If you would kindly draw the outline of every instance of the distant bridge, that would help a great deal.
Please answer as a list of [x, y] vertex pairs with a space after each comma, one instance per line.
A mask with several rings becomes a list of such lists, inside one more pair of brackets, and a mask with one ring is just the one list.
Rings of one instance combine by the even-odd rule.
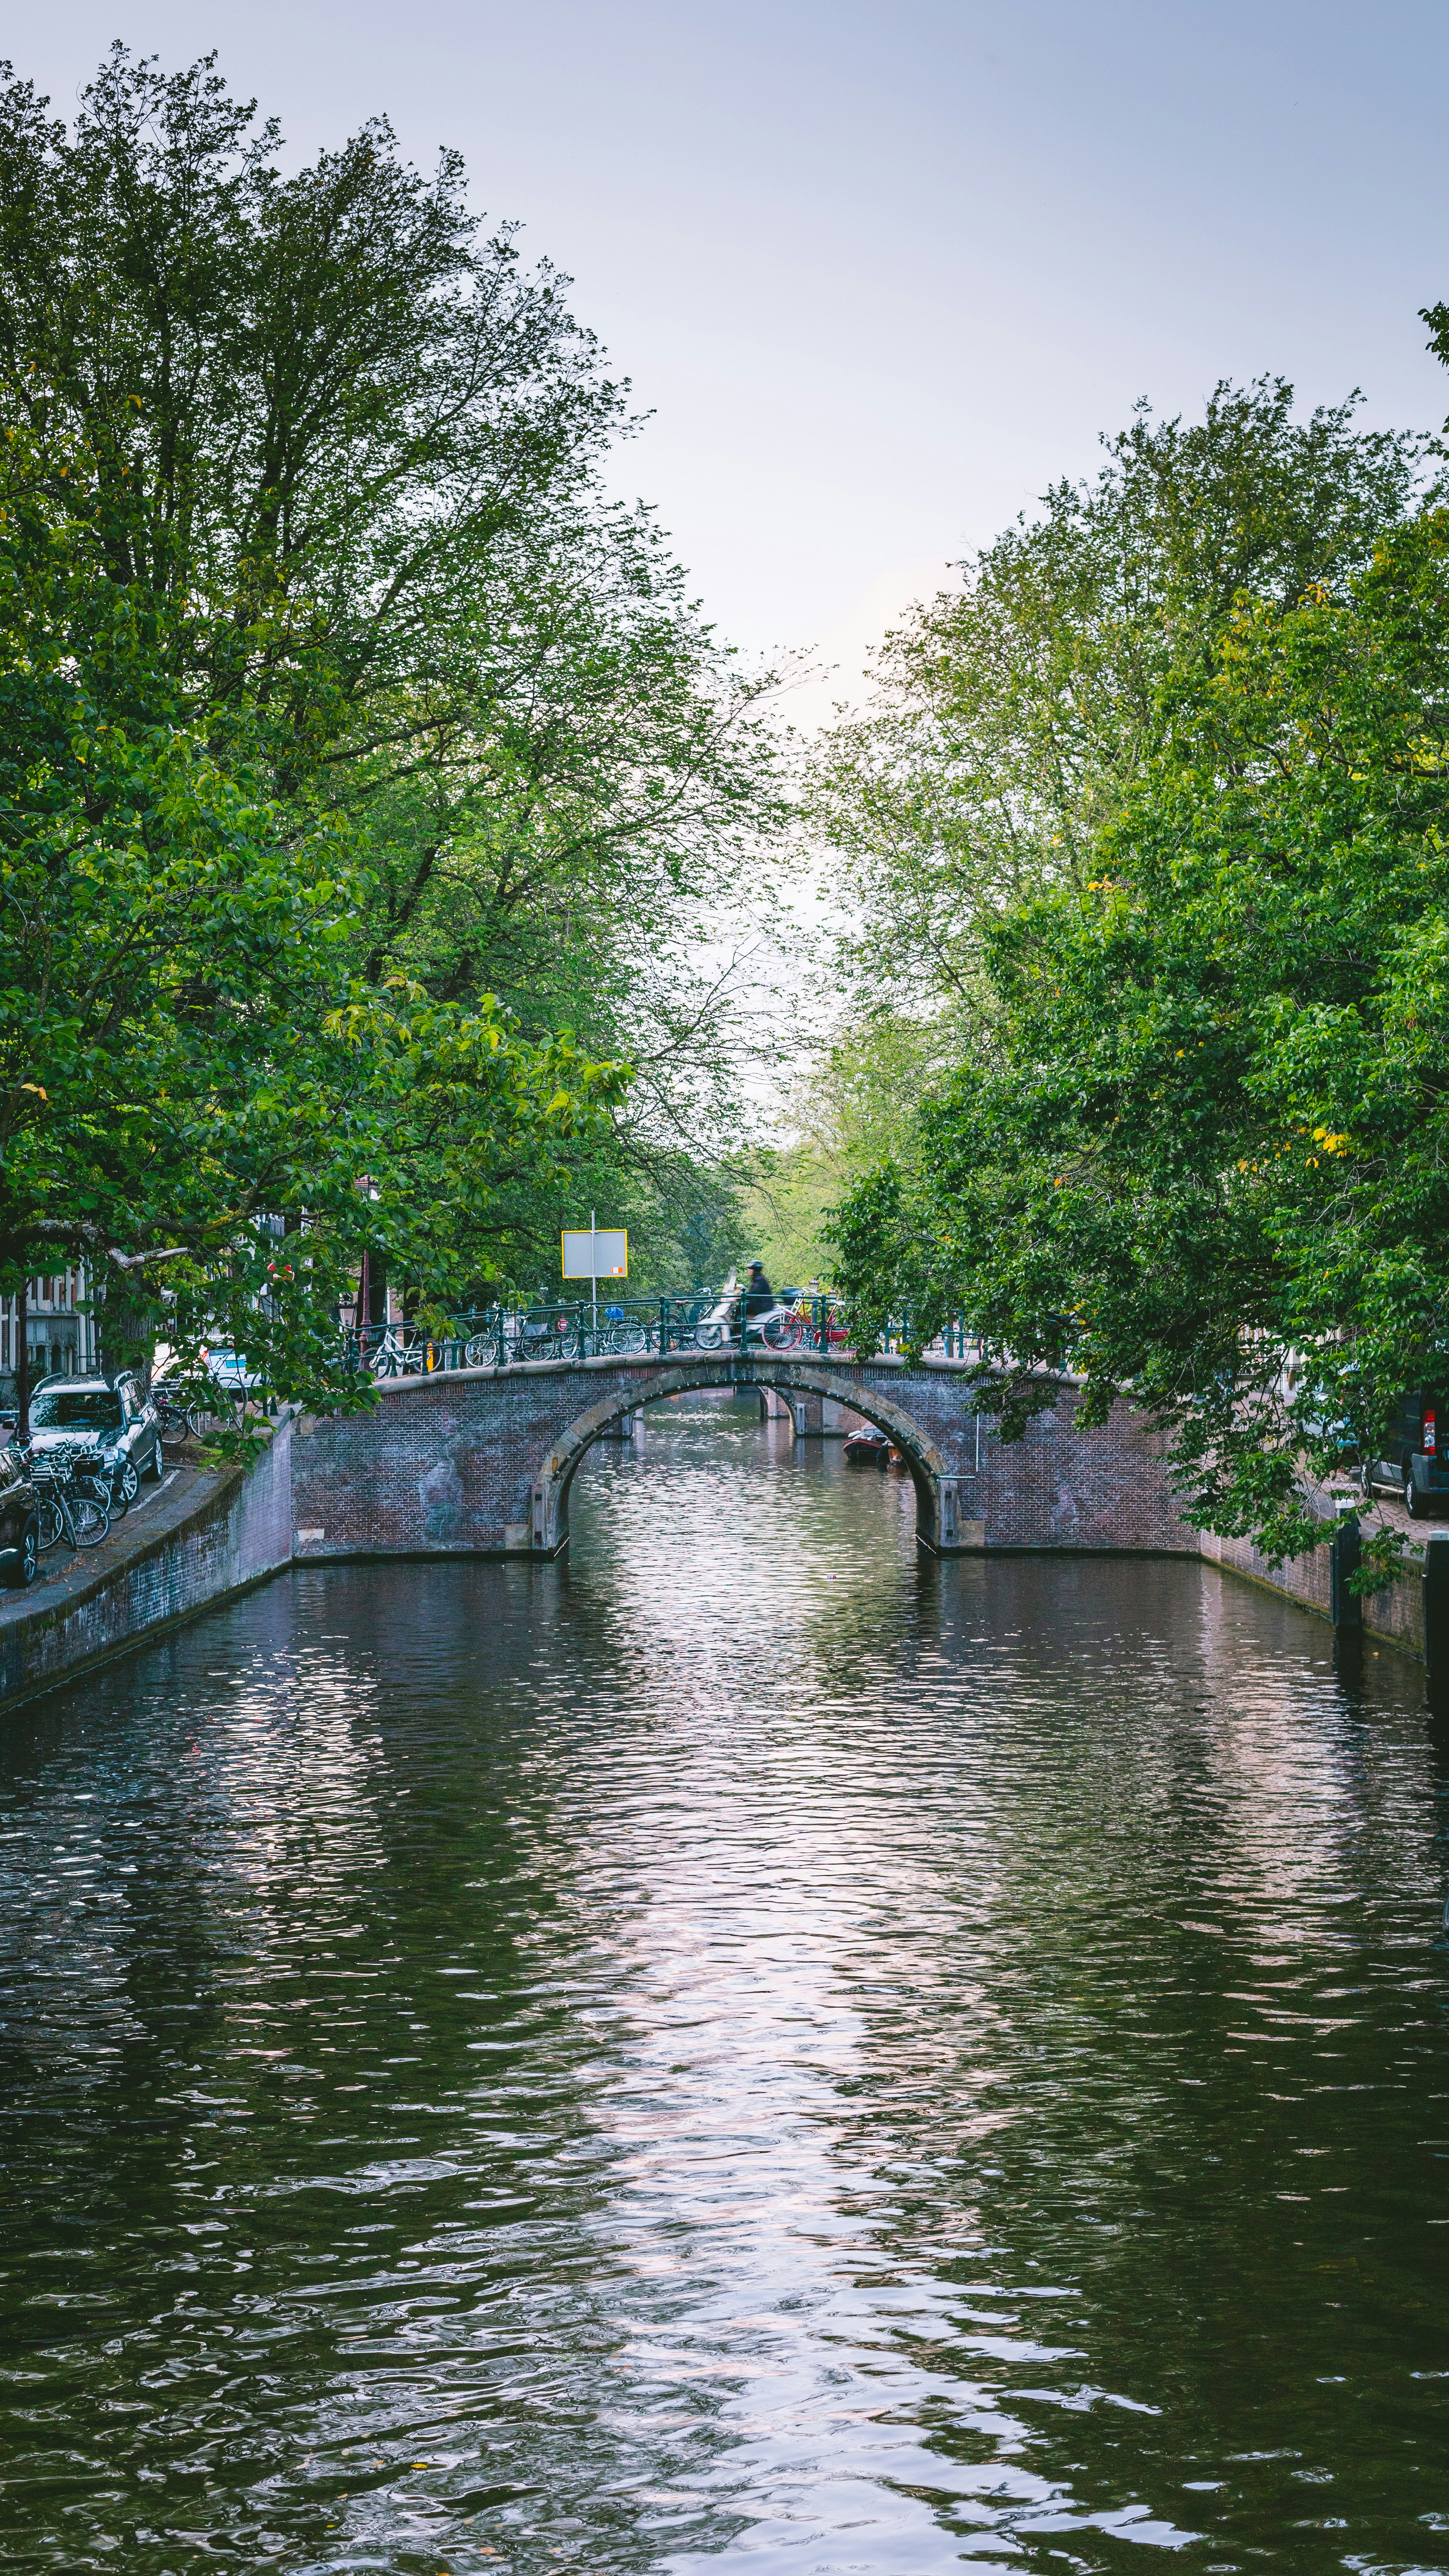
[[843, 1407], [883, 1430], [900, 1452], [915, 1484], [918, 1542], [937, 1556], [1007, 1548], [1197, 1553], [1198, 1538], [1178, 1518], [1157, 1445], [1124, 1406], [1104, 1428], [1077, 1431], [1072, 1387], [1009, 1448], [969, 1406], [969, 1362], [932, 1357], [909, 1367], [901, 1359], [725, 1352], [536, 1361], [384, 1380], [375, 1411], [331, 1420], [304, 1415], [296, 1425], [291, 1472], [295, 1551], [299, 1559], [472, 1555], [554, 1559], [567, 1547], [571, 1482], [590, 1447], [647, 1405], [697, 1389], [754, 1387], [784, 1400], [798, 1438], [824, 1433], [828, 1408]]

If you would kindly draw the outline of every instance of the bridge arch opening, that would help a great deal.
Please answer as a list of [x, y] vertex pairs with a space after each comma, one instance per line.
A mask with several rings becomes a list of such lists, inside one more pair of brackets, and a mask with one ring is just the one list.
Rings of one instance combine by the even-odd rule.
[[590, 1449], [627, 1417], [678, 1394], [707, 1390], [773, 1387], [786, 1397], [821, 1396], [858, 1414], [885, 1433], [901, 1455], [915, 1485], [918, 1541], [934, 1553], [957, 1546], [957, 1479], [925, 1428], [878, 1387], [840, 1372], [785, 1359], [773, 1361], [763, 1356], [743, 1364], [728, 1357], [688, 1362], [650, 1374], [625, 1390], [614, 1389], [579, 1415], [554, 1442], [533, 1483], [533, 1548], [553, 1555], [567, 1547], [569, 1494], [578, 1469]]

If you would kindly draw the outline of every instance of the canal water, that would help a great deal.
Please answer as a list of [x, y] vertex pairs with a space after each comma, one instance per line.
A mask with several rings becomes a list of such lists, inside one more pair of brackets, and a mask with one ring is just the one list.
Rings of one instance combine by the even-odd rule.
[[304, 1569], [12, 1723], [0, 1742], [1, 2562], [17, 2570], [208, 2571], [792, 2571], [1300, 2570], [1449, 2569], [1449, 2054], [1443, 1926], [1446, 1757], [1410, 1668], [1386, 1653], [1339, 1674], [1325, 1626], [1189, 1562], [920, 1559], [909, 1486], [707, 1396], [658, 1409], [638, 1450], [596, 1450], [578, 1481], [570, 1564]]

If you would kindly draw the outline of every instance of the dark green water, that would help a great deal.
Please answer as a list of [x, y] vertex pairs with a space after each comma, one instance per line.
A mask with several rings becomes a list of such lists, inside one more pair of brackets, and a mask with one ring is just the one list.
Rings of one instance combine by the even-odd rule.
[[1195, 1566], [1131, 1561], [918, 1563], [907, 1488], [701, 1399], [667, 1413], [642, 1456], [595, 1453], [579, 1482], [571, 1567], [301, 1572], [13, 1724], [0, 1743], [1, 2562], [18, 2570], [449, 2570], [1006, 2570], [1449, 2569], [1449, 2071], [1443, 1905], [1446, 1760], [1408, 1668], [1385, 1655], [1338, 1679], [1327, 1629]]

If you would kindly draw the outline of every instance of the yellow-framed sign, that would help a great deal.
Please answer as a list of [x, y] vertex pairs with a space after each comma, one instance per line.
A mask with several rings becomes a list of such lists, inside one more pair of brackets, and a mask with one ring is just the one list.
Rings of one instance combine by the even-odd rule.
[[561, 1238], [562, 1254], [562, 1275], [564, 1279], [595, 1280], [628, 1278], [627, 1230], [591, 1227], [587, 1229], [563, 1230]]

